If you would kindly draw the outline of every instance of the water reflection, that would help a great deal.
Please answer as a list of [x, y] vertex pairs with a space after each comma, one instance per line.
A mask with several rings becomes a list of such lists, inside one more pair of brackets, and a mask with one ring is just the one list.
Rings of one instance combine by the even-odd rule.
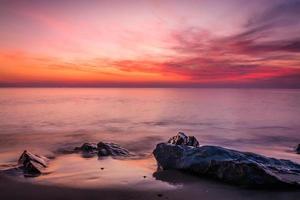
[[76, 154], [66, 155], [60, 156], [50, 162], [48, 172], [53, 172], [31, 179], [26, 179], [22, 180], [41, 184], [59, 185], [64, 186], [85, 188], [104, 187], [131, 187], [136, 188], [136, 187], [152, 189], [163, 188], [170, 189], [175, 187], [171, 185], [160, 181], [159, 182], [151, 176], [156, 167], [156, 163], [152, 156], [145, 159], [114, 159], [110, 157], [100, 158], [102, 159], [92, 158], [84, 158]]

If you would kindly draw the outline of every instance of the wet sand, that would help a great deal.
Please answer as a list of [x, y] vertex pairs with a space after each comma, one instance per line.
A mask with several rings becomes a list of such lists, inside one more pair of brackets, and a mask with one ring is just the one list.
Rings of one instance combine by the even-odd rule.
[[[79, 141], [99, 141], [100, 138], [105, 138], [105, 135], [91, 134], [88, 138], [81, 135], [77, 138], [70, 134], [71, 138], [66, 135], [65, 138], [58, 134], [52, 133], [53, 140], [40, 139], [43, 134], [30, 134], [12, 138], [15, 142], [13, 146], [9, 145], [9, 139], [7, 139], [0, 155], [1, 164], [0, 168], [2, 169], [17, 162], [18, 157], [26, 147], [30, 146], [30, 151], [43, 155], [53, 157], [47, 170], [45, 175], [33, 178], [26, 178], [21, 175], [15, 176], [0, 175], [0, 199], [30, 199], [34, 200], [47, 199], [120, 199], [128, 200], [153, 199], [215, 199], [270, 199], [274, 200], [289, 199], [299, 199], [300, 191], [290, 190], [275, 191], [269, 190], [252, 190], [222, 183], [214, 180], [207, 179], [176, 171], [163, 171], [157, 172], [157, 164], [151, 153], [156, 143], [167, 139], [156, 136], [151, 136], [144, 137], [136, 135], [137, 139], [134, 141], [123, 140], [120, 138], [112, 138], [112, 140], [127, 148], [136, 155], [126, 159], [114, 159], [110, 157], [105, 158], [91, 157], [87, 157], [82, 154], [67, 154], [63, 153], [65, 148], [73, 148], [83, 143]], [[279, 150], [277, 149], [270, 151], [266, 148], [262, 149], [257, 148], [258, 153], [265, 155], [294, 160], [299, 163], [299, 156], [292, 151]], [[21, 141], [27, 141], [24, 145]], [[28, 140], [29, 135], [32, 140]], [[61, 141], [57, 143], [60, 138]]]
[[252, 190], [239, 188], [235, 186], [226, 185], [209, 180], [204, 180], [174, 171], [168, 171], [159, 175], [165, 181], [170, 181], [182, 185], [174, 189], [146, 189], [127, 187], [110, 187], [88, 188], [80, 188], [44, 185], [20, 182], [6, 177], [0, 176], [0, 190], [1, 192], [0, 199], [14, 199], [51, 200], [67, 199], [78, 200], [83, 199], [122, 200], [163, 199], [172, 199], [176, 200], [189, 199], [204, 199], [208, 200], [213, 199], [256, 199], [261, 200], [265, 199], [280, 200], [286, 199], [293, 200], [299, 199], [300, 191], [274, 191]]

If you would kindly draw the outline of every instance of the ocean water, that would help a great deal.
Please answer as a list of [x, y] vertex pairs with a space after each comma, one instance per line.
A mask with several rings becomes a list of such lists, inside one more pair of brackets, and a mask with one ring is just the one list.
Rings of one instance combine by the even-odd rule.
[[[137, 89], [115, 88], [1, 88], [0, 93], [0, 171], [9, 168], [15, 164], [22, 151], [26, 149], [34, 153], [54, 158], [51, 162], [46, 174], [33, 179], [23, 178], [19, 180], [43, 184], [65, 185], [73, 187], [107, 187], [153, 189], [161, 189], [170, 190], [184, 187], [186, 183], [169, 181], [154, 175], [157, 168], [155, 160], [151, 154], [157, 143], [165, 141], [179, 131], [196, 136], [201, 145], [218, 145], [243, 151], [249, 151], [278, 158], [289, 159], [300, 163], [300, 156], [292, 150], [300, 141], [300, 90], [274, 89], [207, 89], [141, 88]], [[90, 158], [86, 158], [76, 154], [67, 155], [62, 153], [65, 149], [71, 149], [85, 142], [96, 142], [100, 141], [115, 142], [130, 150], [136, 156], [132, 159]], [[197, 183], [196, 188], [214, 187], [224, 189], [224, 185], [209, 183], [205, 180], [191, 178], [184, 175], [183, 180], [191, 180], [190, 184]], [[230, 191], [234, 193], [235, 189], [231, 187]]]
[[1, 88], [0, 93], [0, 152], [9, 152], [26, 148], [40, 148], [46, 151], [52, 151], [64, 145], [77, 144], [87, 141], [110, 140], [124, 144], [131, 150], [151, 152], [157, 142], [164, 141], [179, 131], [196, 136], [201, 144], [209, 144], [220, 145], [237, 149], [257, 152], [275, 156], [288, 157], [298, 160], [292, 152], [292, 148], [300, 142], [300, 90], [290, 89], [186, 89], [164, 88], [140, 88], [136, 89], [118, 88]]

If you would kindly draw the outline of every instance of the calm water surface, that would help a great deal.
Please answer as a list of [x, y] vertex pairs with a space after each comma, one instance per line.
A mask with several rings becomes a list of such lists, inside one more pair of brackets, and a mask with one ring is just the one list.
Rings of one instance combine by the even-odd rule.
[[[274, 149], [287, 148], [300, 142], [300, 90], [245, 89], [126, 89], [110, 88], [98, 89], [43, 88], [27, 89], [0, 89], [0, 125], [1, 143], [0, 150], [12, 148], [19, 143], [15, 139], [15, 145], [11, 143], [11, 139], [18, 138], [23, 138], [27, 135], [36, 135], [37, 142], [45, 140], [65, 140], [67, 135], [69, 140], [97, 137], [107, 139], [120, 140], [128, 142], [140, 139], [144, 142], [163, 139], [167, 138], [179, 131], [183, 131], [189, 134], [196, 135], [202, 144], [218, 144], [228, 146], [239, 146], [243, 148], [254, 145]], [[33, 142], [28, 140], [21, 143]]]
[[[57, 156], [50, 169], [57, 172], [48, 178], [42, 177], [36, 180], [41, 181], [60, 182], [60, 179], [74, 181], [63, 177], [77, 177], [77, 181], [84, 177], [87, 182], [96, 182], [101, 176], [95, 178], [91, 173], [78, 175], [78, 169], [88, 167], [84, 165], [79, 166], [74, 164], [84, 158], [70, 156], [61, 159], [57, 153], [62, 148], [72, 148], [85, 142], [112, 141], [119, 143], [138, 155], [150, 155], [156, 143], [164, 141], [179, 131], [196, 136], [201, 144], [214, 144], [246, 151], [251, 151], [274, 157], [289, 159], [300, 162], [300, 156], [292, 151], [294, 146], [300, 142], [300, 90], [271, 89], [137, 89], [103, 88], [99, 89], [77, 88], [2, 88], [0, 92], [0, 164], [14, 163], [23, 149], [27, 149], [40, 154]], [[155, 169], [155, 161], [148, 157], [145, 161], [138, 161], [134, 164], [149, 162], [148, 166], [144, 165], [138, 170], [127, 171], [117, 178], [125, 176], [124, 181], [129, 180], [127, 174], [146, 174], [149, 178]], [[116, 162], [126, 170], [128, 163], [132, 166], [132, 161], [114, 161], [110, 160], [105, 163], [112, 166]], [[94, 172], [103, 164], [100, 163], [86, 171]], [[112, 170], [111, 175], [108, 170], [106, 175], [110, 177], [117, 172]], [[136, 185], [140, 181], [133, 180]], [[73, 166], [68, 168], [64, 166]]]

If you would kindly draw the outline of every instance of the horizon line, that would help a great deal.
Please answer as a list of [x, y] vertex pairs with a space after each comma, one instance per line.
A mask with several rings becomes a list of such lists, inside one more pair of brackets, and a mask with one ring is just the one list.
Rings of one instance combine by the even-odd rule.
[[129, 88], [127, 89], [134, 88], [159, 88], [168, 88], [173, 89], [171, 88], [178, 89], [300, 89], [300, 87], [270, 87], [246, 86], [248, 87], [244, 86], [11, 86], [13, 85], [7, 86], [1, 86], [0, 84], [0, 89], [7, 88], [125, 88], [123, 89]]

